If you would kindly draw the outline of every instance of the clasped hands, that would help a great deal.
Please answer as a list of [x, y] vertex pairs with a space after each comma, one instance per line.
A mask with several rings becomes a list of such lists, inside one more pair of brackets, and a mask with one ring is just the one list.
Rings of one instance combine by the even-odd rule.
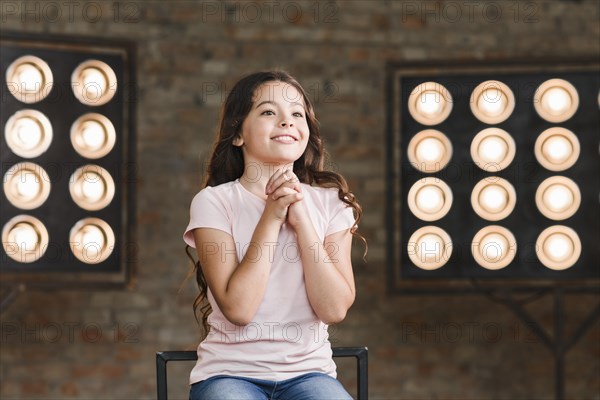
[[296, 175], [293, 172], [291, 168], [281, 168], [274, 173], [269, 179], [265, 188], [265, 193], [267, 196], [267, 203], [266, 207], [274, 214], [275, 218], [282, 223], [287, 222], [295, 229], [300, 222], [308, 220], [308, 212], [305, 203], [303, 202], [304, 196], [300, 182]]

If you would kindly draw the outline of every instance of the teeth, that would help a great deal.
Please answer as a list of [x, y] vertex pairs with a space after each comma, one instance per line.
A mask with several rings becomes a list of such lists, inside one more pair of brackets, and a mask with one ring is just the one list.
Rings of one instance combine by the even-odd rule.
[[296, 140], [291, 136], [279, 136], [272, 139], [272, 140], [284, 142], [291, 142]]

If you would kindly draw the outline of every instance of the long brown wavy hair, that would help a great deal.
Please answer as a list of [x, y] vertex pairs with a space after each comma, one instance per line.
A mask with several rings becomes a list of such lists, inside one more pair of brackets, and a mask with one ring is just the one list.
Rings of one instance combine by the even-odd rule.
[[[339, 173], [323, 170], [327, 154], [324, 149], [320, 133], [319, 124], [315, 116], [313, 106], [304, 90], [297, 80], [283, 70], [275, 70], [254, 73], [246, 76], [237, 82], [229, 93], [222, 108], [217, 136], [213, 146], [203, 185], [202, 187], [215, 186], [238, 179], [242, 176], [245, 166], [241, 148], [232, 144], [234, 139], [240, 135], [243, 122], [251, 110], [255, 91], [264, 83], [277, 81], [293, 85], [303, 97], [306, 108], [306, 116], [309, 129], [309, 137], [306, 149], [302, 156], [293, 163], [293, 171], [301, 182], [306, 184], [329, 188], [337, 188], [339, 198], [350, 207], [352, 207], [355, 215], [355, 221], [351, 229], [352, 235], [359, 238], [365, 244], [364, 260], [369, 249], [365, 238], [357, 232], [357, 227], [362, 215], [362, 209], [354, 195], [350, 191], [346, 181]], [[191, 252], [191, 247], [186, 245], [185, 251], [193, 264], [199, 291], [193, 305], [194, 314], [198, 322], [198, 312], [200, 312], [204, 329], [207, 335], [209, 327], [207, 320], [212, 308], [207, 300], [207, 285], [200, 262], [195, 260]]]

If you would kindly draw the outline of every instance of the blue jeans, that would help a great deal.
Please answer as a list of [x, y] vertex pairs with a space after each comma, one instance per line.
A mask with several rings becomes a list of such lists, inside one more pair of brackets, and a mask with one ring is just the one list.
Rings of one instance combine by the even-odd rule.
[[190, 400], [312, 400], [353, 400], [339, 381], [326, 374], [318, 373], [309, 373], [295, 378], [282, 381], [272, 381], [241, 377], [220, 375], [209, 378], [191, 385], [190, 394]]

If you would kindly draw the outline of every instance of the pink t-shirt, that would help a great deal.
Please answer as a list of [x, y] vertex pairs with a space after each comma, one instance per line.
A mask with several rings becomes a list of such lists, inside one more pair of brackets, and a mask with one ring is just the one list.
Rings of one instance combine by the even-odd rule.
[[[304, 281], [303, 270], [295, 234], [292, 228], [285, 223], [280, 231], [277, 242], [268, 247], [270, 254], [263, 254], [273, 260], [268, 284], [263, 300], [252, 322], [245, 326], [238, 326], [229, 322], [218, 307], [212, 294], [208, 289], [208, 299], [213, 309], [207, 320], [211, 328], [207, 337], [198, 346], [198, 360], [191, 373], [190, 384], [218, 375], [232, 375], [278, 381], [292, 378], [310, 372], [320, 372], [336, 377], [336, 366], [332, 359], [331, 345], [328, 339], [327, 325], [320, 321], [309, 303]], [[190, 222], [184, 234], [184, 242], [195, 248], [192, 230], [201, 227], [215, 228], [231, 234], [236, 249], [220, 249], [225, 257], [236, 255], [238, 262], [242, 260], [264, 209], [266, 201], [245, 189], [239, 180], [212, 187], [203, 188], [192, 200], [190, 212]], [[312, 222], [322, 244], [327, 235], [350, 228], [354, 222], [353, 211], [338, 198], [337, 189], [323, 188], [302, 184], [302, 190]], [[326, 257], [315, 250], [314, 256]]]

